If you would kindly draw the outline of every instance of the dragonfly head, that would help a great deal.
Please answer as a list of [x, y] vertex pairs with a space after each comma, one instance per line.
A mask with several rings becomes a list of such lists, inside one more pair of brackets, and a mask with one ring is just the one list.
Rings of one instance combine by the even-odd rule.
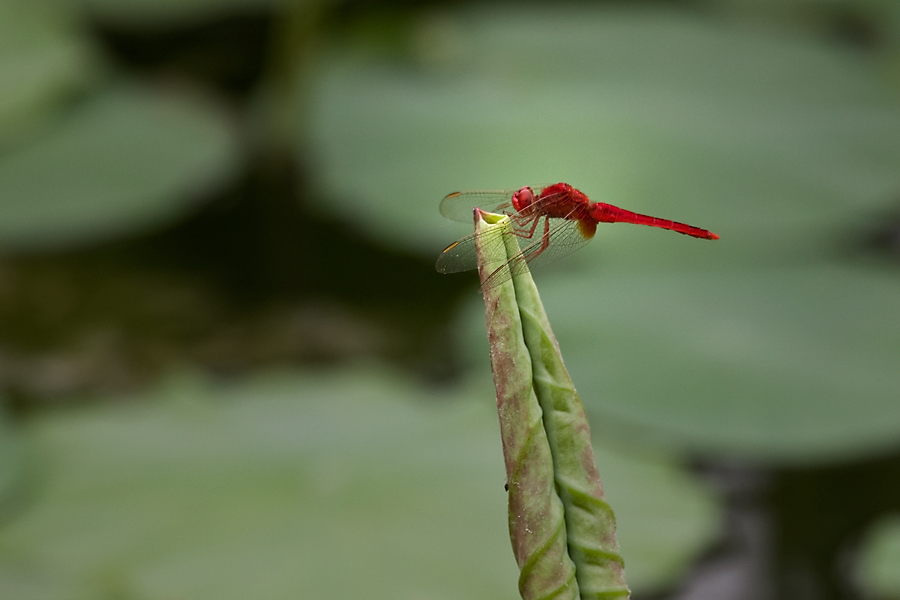
[[527, 186], [523, 187], [513, 194], [512, 201], [513, 206], [517, 212], [521, 212], [529, 207], [534, 202], [535, 198], [531, 187]]

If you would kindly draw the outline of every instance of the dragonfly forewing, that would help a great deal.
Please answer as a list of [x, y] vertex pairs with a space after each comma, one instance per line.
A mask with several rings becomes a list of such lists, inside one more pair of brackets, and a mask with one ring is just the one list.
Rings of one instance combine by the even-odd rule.
[[436, 264], [437, 271], [443, 273], [453, 273], [477, 269], [477, 244], [481, 244], [486, 253], [506, 255], [504, 237], [510, 236], [518, 241], [518, 237], [508, 229], [502, 228], [490, 228], [464, 237], [450, 245], [439, 255]]
[[479, 208], [487, 212], [502, 213], [514, 212], [511, 205], [511, 199], [516, 190], [489, 190], [480, 191], [455, 192], [446, 196], [441, 202], [440, 211], [443, 216], [451, 220], [468, 224], [473, 222], [473, 208]]

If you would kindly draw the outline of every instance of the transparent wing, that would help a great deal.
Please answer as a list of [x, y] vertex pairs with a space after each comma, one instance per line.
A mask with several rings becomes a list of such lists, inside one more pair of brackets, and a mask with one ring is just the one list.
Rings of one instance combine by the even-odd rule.
[[532, 241], [520, 252], [530, 268], [539, 268], [567, 255], [581, 248], [591, 240], [594, 234], [594, 230], [585, 231], [580, 221], [570, 220], [551, 219], [551, 224], [549, 234], [549, 245], [545, 247], [544, 234], [539, 236], [537, 230]]
[[[448, 195], [440, 202], [439, 210], [444, 217], [457, 222], [471, 223], [473, 219], [473, 211], [476, 207], [488, 212], [503, 214], [515, 215], [516, 212], [512, 205], [512, 196], [521, 188], [506, 190], [490, 190], [455, 192]], [[544, 206], [559, 201], [561, 194], [556, 193], [537, 199], [532, 205], [532, 213], [541, 213]], [[536, 196], [540, 196], [545, 186], [530, 186], [534, 192]]]
[[517, 255], [512, 257], [502, 266], [494, 271], [482, 284], [482, 289], [489, 289], [523, 273], [527, 269], [539, 268], [573, 252], [585, 245], [593, 237], [593, 231], [585, 231], [577, 220], [549, 219], [542, 217], [531, 238], [520, 238], [518, 243], [529, 242]]
[[512, 232], [497, 228], [494, 228], [471, 234], [455, 242], [449, 246], [439, 255], [436, 265], [437, 271], [443, 273], [453, 273], [475, 269], [477, 265], [476, 258], [476, 240], [480, 239], [486, 248], [494, 249], [504, 244], [504, 235], [516, 235]]
[[499, 213], [509, 213], [514, 212], [511, 203], [512, 196], [518, 190], [486, 190], [484, 191], [477, 191], [455, 192], [446, 196], [441, 202], [439, 208], [442, 215], [451, 220], [466, 223], [473, 223], [473, 211], [476, 207], [488, 212]]

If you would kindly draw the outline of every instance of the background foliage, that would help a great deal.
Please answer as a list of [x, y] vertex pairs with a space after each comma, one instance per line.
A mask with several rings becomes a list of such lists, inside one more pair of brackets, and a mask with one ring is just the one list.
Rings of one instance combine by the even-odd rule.
[[0, 385], [5, 409], [0, 435], [0, 596], [23, 598], [295, 597], [299, 590], [355, 597], [515, 597], [515, 569], [504, 530], [502, 470], [475, 276], [440, 277], [432, 269], [437, 252], [467, 229], [441, 220], [436, 206], [448, 191], [568, 181], [597, 200], [710, 228], [723, 238], [712, 245], [652, 229], [607, 226], [587, 248], [535, 276], [568, 367], [592, 419], [601, 475], [616, 513], [629, 582], [637, 597], [794, 598], [899, 597], [900, 404], [897, 252], [900, 226], [900, 12], [890, 1], [482, 3], [408, 1], [168, 0], [1, 1], [0, 6]]

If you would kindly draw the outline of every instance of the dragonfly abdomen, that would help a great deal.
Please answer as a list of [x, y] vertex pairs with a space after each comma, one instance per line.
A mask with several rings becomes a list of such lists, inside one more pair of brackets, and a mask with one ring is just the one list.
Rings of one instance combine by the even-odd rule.
[[650, 226], [674, 231], [697, 238], [715, 240], [719, 236], [704, 229], [673, 221], [649, 216], [622, 209], [615, 206], [603, 203], [595, 203], [592, 207], [591, 216], [599, 222], [620, 222]]

